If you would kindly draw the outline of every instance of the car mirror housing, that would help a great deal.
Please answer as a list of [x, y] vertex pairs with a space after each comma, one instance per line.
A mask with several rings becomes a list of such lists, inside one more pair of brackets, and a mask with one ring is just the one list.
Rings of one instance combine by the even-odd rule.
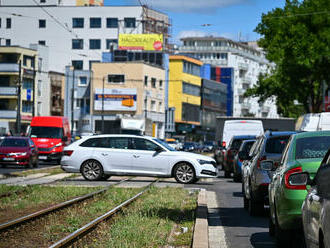
[[266, 161], [261, 161], [260, 166], [261, 169], [266, 171], [270, 171], [274, 170], [275, 166], [274, 168], [274, 162], [270, 160], [264, 160]]

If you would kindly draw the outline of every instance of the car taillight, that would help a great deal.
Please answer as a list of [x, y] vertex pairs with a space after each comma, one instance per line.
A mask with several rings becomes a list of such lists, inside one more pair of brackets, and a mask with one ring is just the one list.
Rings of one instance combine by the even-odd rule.
[[260, 165], [261, 161], [266, 160], [266, 157], [264, 156], [262, 157], [260, 157], [257, 161], [257, 168], [260, 169]]
[[73, 152], [73, 150], [65, 150], [64, 153], [65, 156], [71, 156]]
[[295, 185], [291, 184], [291, 183], [289, 179], [290, 175], [298, 173], [301, 173], [302, 172], [302, 168], [301, 167], [297, 167], [292, 169], [291, 169], [286, 172], [285, 175], [285, 187], [288, 189], [305, 190], [306, 190], [306, 185]]
[[226, 142], [224, 140], [222, 143], [223, 148], [224, 147], [226, 147]]

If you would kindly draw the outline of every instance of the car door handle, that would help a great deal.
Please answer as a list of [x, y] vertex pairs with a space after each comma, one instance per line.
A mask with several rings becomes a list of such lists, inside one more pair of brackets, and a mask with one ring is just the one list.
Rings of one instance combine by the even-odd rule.
[[133, 155], [134, 158], [139, 158], [141, 156], [137, 155]]
[[101, 153], [101, 155], [105, 156], [109, 156], [108, 155], [107, 153]]

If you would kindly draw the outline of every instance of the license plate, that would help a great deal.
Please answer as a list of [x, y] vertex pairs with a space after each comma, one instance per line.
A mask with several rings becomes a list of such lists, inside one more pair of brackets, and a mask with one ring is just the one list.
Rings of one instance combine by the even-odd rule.
[[39, 156], [38, 158], [42, 160], [47, 160], [47, 156]]
[[16, 159], [12, 158], [3, 158], [4, 161], [14, 161]]

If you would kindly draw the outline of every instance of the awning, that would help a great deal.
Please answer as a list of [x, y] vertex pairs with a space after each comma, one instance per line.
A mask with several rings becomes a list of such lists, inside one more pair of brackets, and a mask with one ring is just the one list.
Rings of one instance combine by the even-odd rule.
[[131, 119], [121, 119], [121, 129], [130, 130], [139, 130], [144, 131], [145, 129], [145, 120]]

